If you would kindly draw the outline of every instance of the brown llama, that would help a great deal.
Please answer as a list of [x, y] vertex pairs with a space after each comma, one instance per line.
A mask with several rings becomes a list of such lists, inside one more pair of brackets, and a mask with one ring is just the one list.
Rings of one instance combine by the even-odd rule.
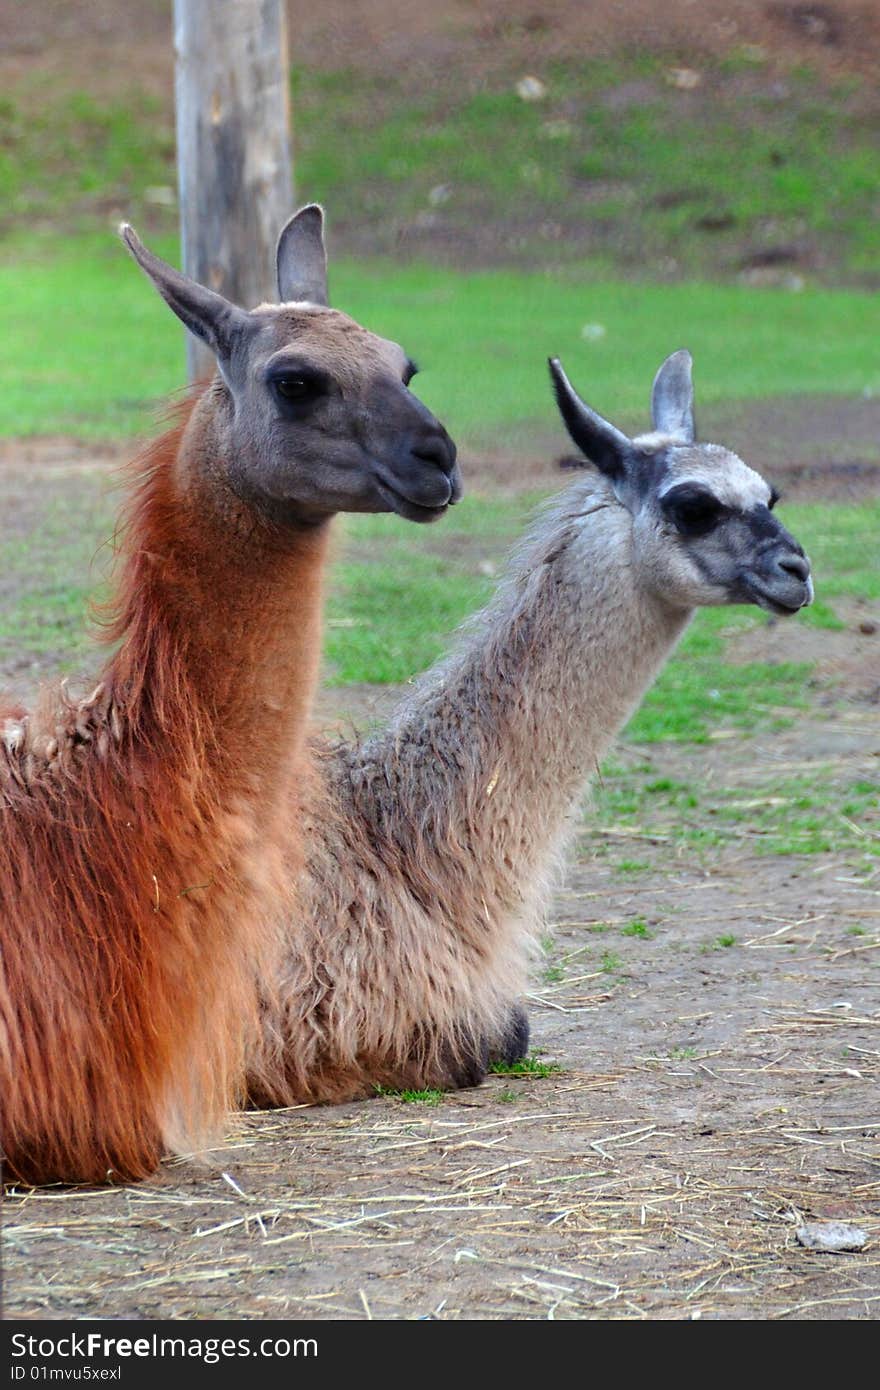
[[52, 695], [32, 714], [6, 707], [0, 729], [0, 1133], [6, 1177], [28, 1182], [136, 1179], [149, 1173], [167, 1150], [197, 1150], [243, 1094], [245, 1041], [257, 1018], [256, 966], [272, 958], [278, 894], [301, 852], [289, 804], [319, 661], [322, 581], [332, 514], [341, 511], [390, 511], [418, 521], [437, 518], [459, 493], [454, 447], [442, 427], [406, 388], [413, 369], [403, 351], [327, 305], [321, 210], [309, 206], [285, 227], [278, 244], [279, 304], [246, 312], [163, 264], [125, 226], [121, 233], [131, 253], [179, 318], [210, 345], [219, 363], [216, 377], [180, 408], [176, 425], [140, 458], [124, 536], [110, 637], [117, 645], [85, 700]]
[[697, 606], [753, 602], [779, 615], [795, 612], [813, 597], [804, 551], [771, 514], [776, 495], [761, 477], [725, 448], [694, 442], [690, 356], [680, 351], [657, 374], [652, 395], [653, 433], [631, 440], [588, 408], [575, 394], [557, 362], [551, 364], [558, 402], [571, 437], [594, 466], [559, 494], [525, 538], [495, 599], [472, 622], [451, 654], [417, 683], [386, 729], [360, 746], [315, 747], [310, 781], [297, 784], [307, 858], [289, 911], [283, 971], [267, 988], [262, 1041], [250, 1064], [250, 1093], [257, 1104], [341, 1100], [370, 1094], [379, 1085], [404, 1088], [474, 1084], [492, 1059], [516, 1060], [527, 1052], [529, 1023], [520, 1003], [550, 892], [586, 783], [679, 640]]

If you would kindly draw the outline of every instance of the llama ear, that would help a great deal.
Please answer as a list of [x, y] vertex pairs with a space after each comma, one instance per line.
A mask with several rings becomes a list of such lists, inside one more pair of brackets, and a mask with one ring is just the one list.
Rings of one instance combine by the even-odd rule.
[[628, 437], [585, 404], [571, 385], [558, 359], [552, 357], [549, 361], [550, 372], [558, 406], [569, 435], [585, 456], [610, 478], [621, 478], [625, 472], [626, 460], [631, 448], [631, 443]]
[[251, 320], [247, 313], [220, 295], [207, 289], [163, 261], [144, 246], [131, 226], [123, 223], [119, 230], [121, 238], [136, 261], [148, 276], [171, 309], [191, 332], [205, 342], [216, 355], [221, 373], [228, 383], [229, 364], [236, 341], [250, 328]]
[[656, 431], [673, 436], [683, 444], [693, 443], [695, 436], [693, 405], [692, 360], [689, 351], [682, 349], [669, 356], [658, 371], [653, 384], [651, 402], [652, 423]]
[[280, 233], [276, 255], [279, 302], [284, 303], [301, 301], [324, 306], [328, 305], [326, 252], [323, 235], [323, 210], [318, 204], [312, 204], [304, 207], [291, 218]]

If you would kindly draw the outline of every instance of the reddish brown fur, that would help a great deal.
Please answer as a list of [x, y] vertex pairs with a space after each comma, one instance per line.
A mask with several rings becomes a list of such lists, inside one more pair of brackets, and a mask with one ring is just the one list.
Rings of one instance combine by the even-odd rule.
[[263, 524], [216, 481], [212, 467], [216, 386], [184, 405], [174, 428], [147, 451], [128, 520], [112, 638], [119, 643], [89, 700], [61, 699], [29, 717], [6, 707], [0, 716], [0, 1119], [6, 1176], [26, 1181], [133, 1179], [149, 1174], [169, 1146], [194, 1147], [211, 1131], [240, 1093], [243, 1051], [256, 1022], [254, 975], [273, 950], [269, 922], [282, 881], [282, 844], [290, 873], [290, 825], [280, 823], [282, 790], [291, 778], [318, 665], [321, 581], [327, 526], [278, 532]]

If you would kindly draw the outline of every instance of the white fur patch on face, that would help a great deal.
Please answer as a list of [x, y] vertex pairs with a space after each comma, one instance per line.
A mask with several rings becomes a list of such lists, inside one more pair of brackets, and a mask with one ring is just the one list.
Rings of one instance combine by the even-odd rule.
[[772, 494], [768, 483], [736, 455], [722, 446], [705, 444], [689, 448], [676, 448], [670, 451], [667, 474], [660, 495], [661, 499], [670, 489], [685, 482], [699, 484], [707, 488], [721, 503], [735, 510], [748, 511], [759, 505], [767, 505]]
[[633, 445], [644, 452], [655, 453], [670, 449], [683, 447], [681, 436], [665, 433], [658, 431], [643, 434], [633, 439]]
[[291, 310], [315, 316], [332, 312], [339, 312], [333, 310], [328, 306], [315, 304], [310, 301], [289, 301], [284, 303], [270, 302], [264, 302], [258, 305], [251, 311], [255, 314], [265, 312], [273, 314], [280, 309]]

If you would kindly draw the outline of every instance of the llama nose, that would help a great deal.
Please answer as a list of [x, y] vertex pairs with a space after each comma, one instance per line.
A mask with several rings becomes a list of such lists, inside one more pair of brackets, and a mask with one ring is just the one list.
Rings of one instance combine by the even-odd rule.
[[810, 565], [804, 553], [789, 552], [777, 560], [778, 568], [805, 583], [810, 575]]
[[410, 450], [413, 456], [438, 467], [447, 475], [451, 475], [455, 467], [457, 454], [456, 447], [444, 429], [439, 426], [422, 433], [414, 440]]

